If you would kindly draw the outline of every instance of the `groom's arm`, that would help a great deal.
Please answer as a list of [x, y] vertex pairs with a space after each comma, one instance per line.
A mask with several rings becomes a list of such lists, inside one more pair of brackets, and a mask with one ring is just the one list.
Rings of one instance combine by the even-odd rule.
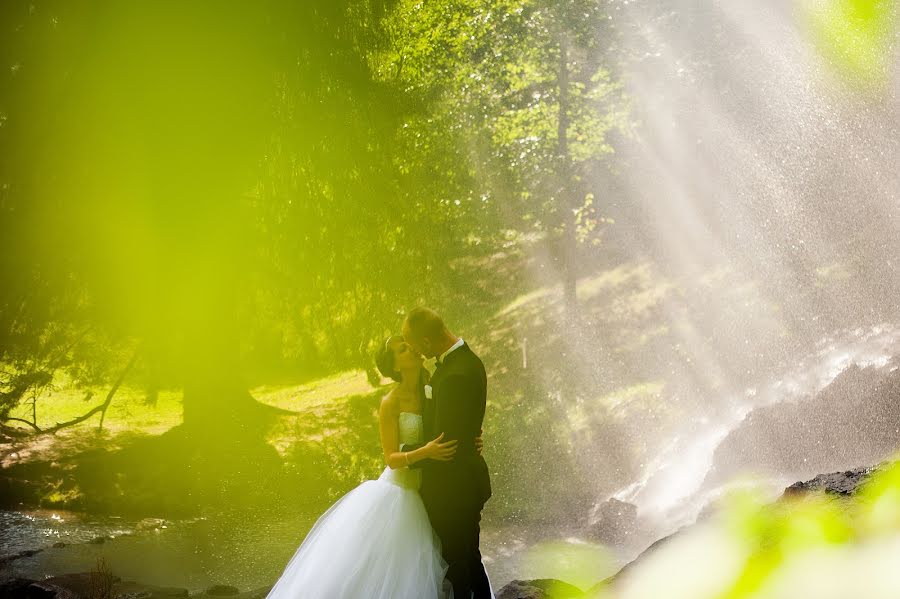
[[442, 396], [437, 407], [436, 422], [436, 429], [440, 432], [444, 432], [446, 440], [457, 440], [464, 445], [474, 444], [478, 428], [470, 421], [478, 413], [475, 409], [476, 395], [475, 389], [470, 378], [458, 373], [447, 379], [442, 386]]
[[[464, 443], [475, 443], [475, 434], [470, 433], [473, 427], [468, 421], [475, 413], [474, 408], [475, 395], [468, 379], [461, 375], [455, 375], [445, 380], [442, 386], [442, 395], [436, 406], [435, 423], [435, 434], [443, 433], [445, 442], [458, 440]], [[410, 464], [411, 469], [427, 467], [431, 460], [426, 459]], [[401, 451], [412, 451], [426, 444], [421, 444], [405, 444], [401, 446]]]
[[[483, 430], [479, 430], [479, 434], [474, 441], [475, 451], [479, 454], [481, 454], [483, 449]], [[417, 444], [402, 444], [399, 451], [403, 452], [414, 451], [424, 447], [425, 443], [421, 443]], [[429, 460], [429, 457], [410, 464], [409, 468], [414, 469], [424, 467]]]

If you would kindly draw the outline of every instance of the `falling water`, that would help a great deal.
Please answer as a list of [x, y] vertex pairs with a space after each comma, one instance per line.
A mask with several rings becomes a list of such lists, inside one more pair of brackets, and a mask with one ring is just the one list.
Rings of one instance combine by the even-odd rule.
[[[621, 172], [598, 169], [596, 182], [609, 191], [605, 204], [617, 223], [607, 240], [621, 262], [649, 260], [681, 293], [663, 293], [655, 306], [665, 331], [654, 338], [645, 328], [638, 332], [651, 339], [642, 351], [611, 357], [610, 327], [603, 314], [590, 314], [600, 330], [573, 339], [585, 359], [579, 370], [585, 386], [603, 386], [626, 371], [633, 379], [665, 380], [660, 401], [676, 413], [670, 425], [655, 426], [647, 415], [633, 415], [627, 443], [651, 447], [636, 466], [637, 474], [601, 496], [591, 508], [592, 521], [609, 496], [636, 506], [639, 520], [650, 530], [643, 545], [692, 521], [722, 488], [704, 486], [717, 448], [753, 409], [814, 396], [851, 365], [882, 367], [900, 353], [897, 305], [897, 258], [900, 253], [900, 183], [897, 166], [900, 155], [900, 84], [895, 33], [885, 41], [886, 70], [875, 85], [849, 77], [817, 47], [810, 29], [810, 12], [823, 2], [785, 2], [781, 0], [672, 0], [665, 3], [624, 0], [612, 3], [621, 46], [615, 50], [628, 58], [622, 72], [637, 115], [634, 138], [623, 140]], [[728, 279], [719, 289], [696, 281]], [[792, 480], [769, 480], [772, 490]]]
[[[900, 329], [886, 325], [863, 331], [853, 331], [847, 338], [823, 340], [822, 347], [794, 370], [768, 384], [763, 389], [749, 388], [743, 395], [724, 398], [726, 408], [715, 421], [706, 420], [695, 422], [694, 433], [673, 438], [647, 467], [642, 478], [614, 494], [615, 498], [636, 505], [642, 518], [658, 524], [664, 532], [670, 532], [694, 521], [702, 508], [723, 490], [718, 487], [701, 493], [704, 481], [713, 464], [714, 452], [729, 433], [736, 429], [751, 410], [781, 402], [799, 401], [822, 390], [850, 365], [884, 367], [893, 356], [900, 355]], [[773, 481], [776, 489], [782, 489], [786, 480]]]

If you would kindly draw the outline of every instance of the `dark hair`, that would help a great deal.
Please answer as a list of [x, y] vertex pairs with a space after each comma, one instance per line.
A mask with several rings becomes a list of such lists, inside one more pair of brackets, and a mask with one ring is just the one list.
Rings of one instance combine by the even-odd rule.
[[400, 372], [396, 370], [395, 363], [395, 356], [393, 350], [389, 347], [389, 343], [398, 336], [389, 336], [384, 341], [379, 348], [376, 354], [375, 359], [376, 366], [383, 377], [390, 378], [399, 383], [402, 378]]
[[406, 321], [413, 334], [417, 337], [433, 339], [437, 339], [447, 329], [441, 317], [437, 313], [430, 309], [425, 307], [417, 307], [407, 314]]

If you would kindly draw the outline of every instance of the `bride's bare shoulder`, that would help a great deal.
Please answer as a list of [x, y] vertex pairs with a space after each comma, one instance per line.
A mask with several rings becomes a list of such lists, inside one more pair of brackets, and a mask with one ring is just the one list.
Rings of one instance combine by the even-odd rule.
[[398, 401], [395, 387], [388, 392], [381, 400], [380, 409], [381, 413], [389, 413], [393, 414], [397, 411]]

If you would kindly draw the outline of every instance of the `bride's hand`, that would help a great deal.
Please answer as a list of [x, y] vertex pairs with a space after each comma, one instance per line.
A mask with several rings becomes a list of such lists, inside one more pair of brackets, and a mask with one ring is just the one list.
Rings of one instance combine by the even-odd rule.
[[427, 457], [439, 461], [451, 461], [456, 451], [457, 440], [441, 443], [445, 433], [441, 433], [439, 436], [425, 445], [426, 453]]

